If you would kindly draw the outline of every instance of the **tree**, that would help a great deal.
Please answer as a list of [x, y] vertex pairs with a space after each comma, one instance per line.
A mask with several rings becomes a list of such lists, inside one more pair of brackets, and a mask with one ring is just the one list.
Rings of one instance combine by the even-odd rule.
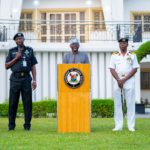
[[140, 62], [146, 55], [150, 54], [150, 41], [148, 41], [144, 43], [140, 45], [141, 46], [137, 49], [136, 53], [139, 64]]

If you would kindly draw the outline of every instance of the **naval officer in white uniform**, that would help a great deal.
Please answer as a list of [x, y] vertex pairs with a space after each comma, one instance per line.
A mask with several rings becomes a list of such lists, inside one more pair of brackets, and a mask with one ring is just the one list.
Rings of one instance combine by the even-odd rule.
[[135, 84], [135, 74], [137, 71], [137, 69], [139, 66], [136, 55], [134, 53], [130, 52], [127, 50], [128, 44], [128, 39], [126, 38], [122, 38], [118, 41], [119, 43], [119, 45], [120, 51], [112, 54], [110, 62], [110, 71], [112, 75], [114, 78], [113, 85], [114, 105], [114, 115], [115, 127], [113, 130], [113, 131], [117, 131], [122, 130], [123, 126], [123, 114], [122, 107], [121, 94], [121, 90], [124, 94], [124, 99], [126, 100], [127, 112], [127, 123], [129, 131], [134, 132], [135, 130], [135, 88], [134, 90]]

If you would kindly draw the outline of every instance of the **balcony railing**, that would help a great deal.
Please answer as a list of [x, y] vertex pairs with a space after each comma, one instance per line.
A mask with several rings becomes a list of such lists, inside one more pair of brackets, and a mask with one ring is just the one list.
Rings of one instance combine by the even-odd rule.
[[147, 27], [145, 30], [145, 26], [146, 25], [141, 22], [134, 23], [132, 22], [109, 22], [87, 21], [57, 21], [53, 21], [49, 22], [44, 20], [40, 21], [26, 20], [11, 21], [5, 20], [0, 20], [0, 41], [3, 42], [13, 40], [13, 37], [16, 32], [23, 32], [26, 40], [40, 42], [50, 42], [52, 43], [57, 42], [59, 43], [64, 42], [68, 42], [70, 38], [70, 37], [75, 36], [80, 39], [81, 44], [82, 43], [96, 41], [115, 41], [119, 39], [121, 37], [126, 37], [131, 41], [136, 42], [140, 42], [145, 41], [150, 39], [150, 23], [147, 23], [146, 26]]
[[4, 25], [0, 25], [0, 42], [6, 42], [7, 40], [7, 27]]

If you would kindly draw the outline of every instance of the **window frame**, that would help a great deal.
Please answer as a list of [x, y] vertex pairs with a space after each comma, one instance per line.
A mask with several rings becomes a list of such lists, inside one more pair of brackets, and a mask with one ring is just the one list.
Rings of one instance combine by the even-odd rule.
[[[80, 42], [83, 43], [85, 42], [86, 33], [85, 30], [85, 24], [84, 22], [85, 18], [85, 13], [87, 12], [83, 11], [78, 11], [80, 12], [74, 11], [70, 11], [68, 12], [41, 12], [41, 15], [45, 13], [46, 13], [46, 24], [42, 24], [41, 27], [41, 31], [43, 26], [47, 26], [46, 34], [41, 34], [41, 38], [46, 36], [47, 38], [47, 42], [69, 42], [69, 40], [72, 36], [76, 36], [76, 37], [80, 38]], [[80, 21], [76, 23], [72, 22], [75, 20], [69, 20], [68, 25], [71, 26], [75, 26], [75, 28], [76, 32], [74, 32], [70, 30], [68, 31], [71, 33], [65, 33], [65, 28], [66, 24], [64, 24], [68, 21], [65, 20], [65, 15], [68, 14], [70, 15], [68, 16], [75, 14], [76, 18], [75, 22], [76, 21], [81, 20], [80, 19], [80, 13], [84, 13], [84, 20]], [[56, 35], [56, 31], [54, 31], [55, 33], [54, 35], [50, 33], [50, 29], [52, 25], [49, 23], [53, 21], [50, 20], [50, 15], [55, 15], [54, 24], [53, 22], [55, 30], [57, 25], [57, 23], [55, 23], [56, 18], [56, 14], [57, 15], [60, 14], [61, 16], [60, 25], [61, 23], [61, 31], [60, 35], [58, 32]], [[81, 29], [82, 27], [82, 31], [81, 33]], [[44, 20], [43, 21], [44, 23]]]
[[[33, 31], [33, 12], [22, 12], [20, 18], [21, 20], [19, 24], [19, 31], [24, 32], [29, 32]], [[31, 15], [31, 18], [27, 19], [29, 18], [26, 16]], [[21, 17], [24, 16], [23, 18]]]
[[[146, 70], [142, 70], [141, 73], [140, 83], [141, 85], [141, 90], [150, 90], [150, 70], [148, 69], [144, 69]], [[146, 79], [146, 77], [147, 77], [147, 78]]]
[[[134, 23], [141, 22], [142, 24], [142, 32], [146, 33], [149, 32], [150, 32], [150, 20], [149, 21], [148, 25], [146, 22], [145, 24], [144, 18], [145, 16], [149, 16], [150, 18], [150, 12], [148, 13], [133, 13], [133, 21]], [[139, 20], [135, 20], [135, 16], [139, 16], [142, 18]], [[147, 24], [149, 27], [149, 31], [147, 31], [146, 32], [145, 27]]]
[[[93, 10], [93, 21], [94, 19], [93, 31], [105, 31], [106, 29], [104, 18], [103, 10]], [[95, 14], [96, 13], [100, 14], [99, 15], [98, 21], [97, 19], [96, 21]], [[98, 26], [98, 28], [95, 27]], [[95, 22], [97, 21], [97, 23]]]

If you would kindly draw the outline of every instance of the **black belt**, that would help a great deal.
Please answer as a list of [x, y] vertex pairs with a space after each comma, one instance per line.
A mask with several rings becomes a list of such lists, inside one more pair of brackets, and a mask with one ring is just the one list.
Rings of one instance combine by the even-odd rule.
[[13, 72], [14, 76], [15, 77], [19, 78], [23, 78], [29, 75], [29, 72]]

